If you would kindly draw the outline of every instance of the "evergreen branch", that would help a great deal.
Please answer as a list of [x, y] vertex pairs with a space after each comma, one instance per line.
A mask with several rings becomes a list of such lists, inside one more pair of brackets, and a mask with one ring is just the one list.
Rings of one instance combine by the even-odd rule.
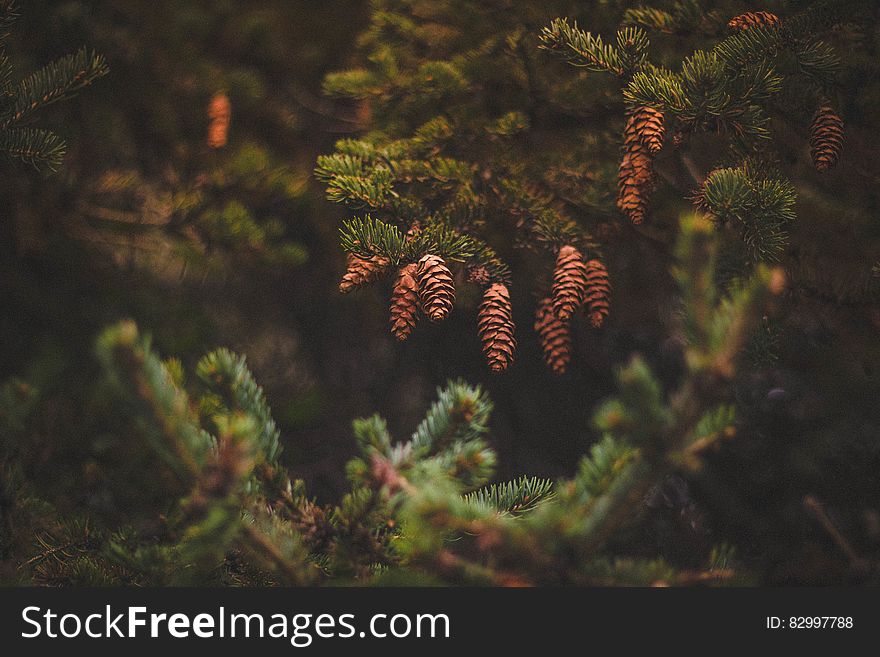
[[246, 364], [245, 357], [236, 355], [226, 349], [219, 349], [206, 355], [197, 365], [196, 374], [205, 386], [223, 400], [229, 411], [246, 413], [256, 422], [256, 445], [262, 460], [276, 466], [282, 448], [279, 441], [280, 433], [273, 419], [262, 388], [256, 383]]
[[364, 160], [346, 153], [335, 153], [330, 155], [322, 155], [317, 158], [317, 165], [314, 171], [316, 178], [324, 182], [331, 182], [335, 176], [342, 176], [361, 177], [365, 176]]
[[646, 61], [649, 44], [649, 40], [645, 31], [637, 27], [626, 27], [616, 33], [616, 40], [617, 50], [622, 69], [627, 72], [632, 72], [641, 68]]
[[794, 51], [798, 64], [802, 72], [815, 78], [824, 84], [829, 84], [840, 70], [841, 66], [840, 58], [832, 46], [818, 39], [810, 39], [796, 44]]
[[745, 30], [738, 31], [717, 44], [712, 51], [732, 70], [735, 71], [742, 67], [752, 65], [756, 62], [764, 61], [775, 58], [784, 47], [783, 32], [775, 26], [759, 25]]
[[428, 253], [439, 256], [448, 261], [463, 261], [476, 255], [481, 249], [479, 240], [451, 229], [441, 223], [436, 223], [417, 233], [406, 245], [401, 256], [401, 260], [413, 262]]
[[387, 258], [395, 263], [400, 261], [402, 253], [406, 245], [403, 234], [397, 227], [367, 215], [361, 219], [357, 217], [343, 222], [343, 226], [340, 230], [340, 238], [343, 249], [360, 257], [367, 258], [377, 255]]
[[384, 165], [378, 165], [371, 168], [366, 175], [335, 174], [330, 179], [327, 194], [328, 200], [339, 203], [346, 202], [352, 207], [376, 209], [382, 207], [389, 195], [394, 195], [393, 188], [393, 174], [390, 168]]
[[728, 404], [720, 404], [715, 408], [708, 411], [700, 418], [693, 432], [692, 436], [688, 438], [689, 445], [685, 452], [686, 461], [694, 470], [698, 467], [700, 458], [709, 448], [720, 440], [735, 435], [734, 423], [736, 418], [735, 407]]
[[[430, 479], [432, 472], [439, 471], [453, 481], [458, 489], [470, 489], [485, 484], [493, 475], [497, 460], [496, 454], [482, 438], [471, 438], [463, 440], [456, 440], [444, 447], [436, 455], [423, 459], [420, 463], [419, 473]], [[422, 451], [415, 445], [414, 454], [418, 456]], [[416, 481], [420, 481], [421, 477], [416, 477]]]
[[568, 20], [564, 18], [558, 18], [553, 20], [549, 26], [543, 28], [540, 37], [542, 43], [541, 48], [564, 58], [572, 65], [596, 71], [608, 71], [620, 76], [624, 75], [626, 71], [624, 62], [619, 52], [614, 46], [604, 43], [601, 37], [579, 29], [576, 23], [569, 25]]
[[633, 357], [628, 364], [617, 371], [618, 396], [600, 406], [594, 417], [594, 424], [601, 432], [610, 434], [618, 438], [625, 438], [629, 444], [650, 449], [659, 448], [654, 439], [670, 425], [672, 418], [666, 404], [660, 384], [647, 365], [641, 358]]
[[12, 106], [2, 118], [2, 125], [7, 126], [20, 122], [30, 116], [34, 111], [70, 97], [76, 92], [109, 72], [107, 64], [103, 56], [83, 48], [74, 54], [63, 57], [49, 64], [25, 78], [19, 83], [15, 91]]
[[776, 261], [787, 242], [786, 228], [796, 217], [794, 206], [796, 199], [795, 190], [789, 181], [778, 179], [761, 179], [751, 172], [748, 164], [735, 168], [718, 169], [708, 176], [696, 198], [698, 205], [721, 222], [737, 221], [741, 225], [742, 239], [754, 261]]
[[486, 244], [479, 240], [474, 240], [476, 248], [474, 255], [471, 258], [470, 267], [481, 267], [485, 269], [488, 275], [489, 280], [493, 282], [499, 282], [509, 286], [511, 281], [512, 274], [509, 266], [498, 257], [494, 250]]
[[472, 492], [464, 496], [465, 502], [482, 509], [491, 510], [504, 514], [517, 515], [531, 511], [539, 505], [552, 499], [555, 494], [552, 480], [524, 476], [511, 481], [490, 485]]
[[552, 209], [546, 208], [541, 210], [534, 216], [530, 226], [532, 233], [541, 241], [547, 244], [550, 249], [555, 252], [563, 245], [587, 243], [592, 247], [592, 241], [581, 226], [571, 219]]
[[44, 129], [24, 128], [0, 130], [0, 151], [12, 159], [17, 159], [44, 173], [51, 173], [57, 171], [63, 160], [67, 147], [65, 141], [53, 132]]
[[98, 340], [97, 354], [106, 372], [114, 383], [142, 408], [134, 416], [139, 427], [150, 440], [155, 450], [185, 482], [197, 476], [213, 445], [208, 436], [201, 431], [191, 414], [188, 395], [174, 384], [163, 363], [151, 350], [148, 340], [140, 336], [135, 323], [127, 321], [105, 330]]
[[[712, 238], [712, 224], [705, 215], [694, 213], [683, 218], [681, 224], [682, 229], [676, 245], [676, 263], [672, 270], [672, 274], [681, 292], [683, 311], [681, 319], [685, 334], [689, 344], [705, 345], [708, 341], [709, 327], [714, 309], [717, 304], [718, 292], [714, 283], [714, 274], [716, 267], [717, 244]], [[695, 368], [695, 363], [688, 363]]]
[[637, 8], [630, 8], [625, 11], [621, 22], [625, 25], [637, 25], [645, 27], [669, 34], [673, 33], [679, 28], [672, 14], [664, 10], [642, 6]]
[[622, 470], [639, 457], [639, 452], [624, 441], [616, 439], [607, 434], [591, 447], [589, 456], [585, 456], [581, 460], [574, 480], [581, 504], [606, 493], [611, 483]]
[[361, 452], [368, 456], [376, 453], [386, 456], [390, 456], [392, 439], [385, 420], [381, 416], [375, 415], [354, 420], [352, 424], [354, 434]]
[[354, 69], [346, 71], [331, 73], [326, 76], [323, 83], [323, 92], [329, 96], [344, 97], [362, 99], [382, 92], [385, 85], [375, 72], [364, 69]]
[[431, 407], [425, 417], [411, 437], [411, 443], [416, 454], [431, 455], [437, 454], [457, 442], [475, 441], [488, 431], [488, 422], [492, 408], [491, 402], [480, 387], [472, 387], [460, 380], [448, 382], [446, 387], [437, 389], [438, 399]]

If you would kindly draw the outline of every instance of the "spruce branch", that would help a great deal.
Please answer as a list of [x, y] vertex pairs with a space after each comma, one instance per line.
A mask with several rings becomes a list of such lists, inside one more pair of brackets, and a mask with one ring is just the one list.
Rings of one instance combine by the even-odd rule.
[[517, 515], [529, 512], [540, 504], [552, 500], [554, 493], [552, 480], [523, 476], [517, 479], [502, 483], [490, 485], [467, 494], [464, 498], [467, 503], [486, 509], [490, 509], [503, 514]]
[[[570, 24], [566, 18], [556, 18], [548, 26], [543, 28], [540, 37], [543, 49], [562, 57], [574, 66], [586, 68], [590, 70], [611, 72], [618, 76], [623, 76], [626, 72], [626, 63], [619, 50], [612, 45], [605, 43], [599, 35], [594, 35], [579, 28], [576, 23]], [[644, 42], [640, 41], [646, 45], [646, 36]]]
[[53, 132], [44, 129], [26, 128], [0, 129], [0, 153], [4, 153], [9, 158], [18, 160], [44, 173], [51, 173], [57, 171], [63, 160], [67, 147], [65, 141]]
[[415, 454], [434, 455], [457, 443], [464, 443], [481, 438], [488, 430], [488, 422], [492, 408], [492, 403], [480, 387], [473, 387], [459, 380], [449, 382], [445, 388], [437, 388], [437, 399], [411, 437], [412, 446]]
[[69, 98], [78, 91], [108, 73], [109, 69], [104, 57], [82, 47], [77, 53], [60, 58], [21, 80], [14, 92], [14, 99], [10, 108], [0, 115], [0, 125], [5, 128], [29, 118], [33, 112], [59, 101]]
[[214, 440], [199, 428], [189, 408], [189, 399], [185, 392], [176, 386], [163, 363], [151, 350], [149, 340], [141, 336], [134, 322], [126, 321], [104, 331], [97, 343], [97, 354], [106, 372], [123, 394], [136, 403], [139, 408], [135, 415], [136, 421], [156, 451], [183, 481], [190, 481], [198, 475], [214, 444]]
[[356, 217], [350, 220], [345, 221], [340, 231], [340, 239], [343, 249], [360, 257], [367, 258], [374, 256], [380, 256], [386, 258], [395, 263], [399, 262], [401, 254], [405, 246], [405, 239], [400, 230], [395, 226], [367, 215], [362, 218]]

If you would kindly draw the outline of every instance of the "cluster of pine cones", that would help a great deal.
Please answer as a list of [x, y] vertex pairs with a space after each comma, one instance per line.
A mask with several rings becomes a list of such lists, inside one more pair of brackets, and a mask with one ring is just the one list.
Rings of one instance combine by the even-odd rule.
[[[649, 199], [655, 184], [653, 159], [662, 149], [665, 131], [663, 112], [649, 106], [639, 106], [629, 110], [623, 137], [623, 157], [619, 168], [617, 206], [635, 225], [643, 223], [647, 211]], [[823, 103], [816, 113], [811, 126], [810, 145], [812, 162], [819, 172], [828, 171], [836, 165], [842, 149], [843, 139], [843, 123], [840, 117], [829, 104]], [[746, 13], [732, 18], [728, 24], [730, 28], [740, 31], [757, 27], [779, 28], [782, 23], [779, 17], [769, 12], [760, 11]]]
[[550, 296], [541, 300], [538, 305], [534, 327], [540, 337], [545, 361], [554, 372], [561, 374], [565, 372], [571, 359], [571, 341], [570, 322], [578, 308], [584, 307], [592, 326], [596, 328], [601, 327], [610, 309], [610, 296], [611, 288], [607, 269], [599, 259], [586, 260], [575, 246], [565, 245], [558, 252]]
[[[577, 247], [566, 245], [559, 250], [555, 266], [551, 295], [540, 302], [536, 315], [535, 329], [541, 339], [545, 360], [554, 372], [565, 373], [571, 357], [570, 319], [583, 306], [593, 327], [600, 327], [609, 311], [610, 285], [607, 269], [599, 259], [585, 260]], [[399, 340], [407, 340], [422, 314], [434, 321], [446, 319], [456, 299], [452, 273], [442, 258], [428, 253], [417, 262], [399, 266], [393, 287], [390, 310], [391, 333]], [[484, 285], [483, 298], [478, 311], [477, 329], [489, 367], [494, 372], [504, 371], [513, 361], [516, 347], [515, 328], [509, 291], [504, 283], [491, 281], [477, 269], [469, 274], [469, 281]], [[340, 283], [340, 291], [346, 293], [359, 286], [375, 281], [387, 272], [391, 264], [387, 258], [376, 256], [365, 258], [349, 253], [347, 270]]]
[[[407, 340], [422, 314], [434, 322], [444, 320], [452, 309], [455, 299], [455, 290], [452, 273], [440, 255], [427, 254], [416, 263], [404, 264], [398, 269], [392, 292], [390, 312], [391, 332], [400, 341]], [[513, 361], [516, 346], [515, 329], [509, 292], [505, 284], [478, 277], [471, 278], [486, 285], [478, 314], [478, 331], [490, 369], [494, 372], [504, 371]], [[340, 291], [346, 293], [358, 286], [376, 280], [388, 270], [390, 263], [388, 259], [376, 256], [366, 259], [349, 253], [347, 270], [340, 284]]]

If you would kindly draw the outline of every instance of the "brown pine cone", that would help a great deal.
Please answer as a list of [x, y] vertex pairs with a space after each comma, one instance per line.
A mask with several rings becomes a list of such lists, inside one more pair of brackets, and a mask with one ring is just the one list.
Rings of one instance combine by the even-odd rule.
[[207, 112], [209, 121], [207, 143], [209, 147], [217, 149], [227, 145], [229, 127], [231, 122], [231, 104], [226, 94], [221, 92], [214, 95], [209, 104]]
[[657, 112], [644, 106], [630, 112], [624, 132], [624, 152], [618, 175], [618, 193], [617, 206], [636, 225], [641, 224], [646, 214], [648, 201], [654, 182], [654, 171], [650, 145], [659, 150], [662, 146], [663, 130], [661, 113], [659, 119], [650, 112]]
[[588, 315], [593, 328], [601, 327], [610, 309], [609, 305], [611, 286], [607, 270], [604, 264], [596, 258], [586, 263], [587, 273], [587, 287], [585, 297]]
[[625, 131], [625, 141], [629, 142], [632, 135], [646, 147], [651, 155], [656, 155], [662, 149], [665, 132], [663, 112], [647, 106], [640, 106], [630, 112]]
[[391, 323], [391, 331], [400, 342], [407, 339], [418, 321], [419, 308], [420, 304], [419, 297], [419, 288], [416, 276], [417, 266], [414, 262], [401, 267], [393, 289], [390, 309]]
[[376, 255], [366, 259], [356, 255], [349, 253], [347, 257], [348, 264], [347, 269], [341, 280], [339, 287], [340, 292], [347, 293], [361, 285], [372, 282], [384, 274], [390, 262], [387, 258]]
[[553, 309], [557, 317], [562, 320], [568, 320], [583, 302], [586, 289], [587, 277], [587, 272], [582, 255], [577, 248], [570, 245], [565, 245], [560, 249], [557, 258], [552, 287]]
[[451, 310], [455, 299], [455, 292], [452, 275], [442, 258], [436, 255], [428, 254], [420, 259], [416, 275], [419, 287], [419, 292], [424, 312], [432, 321], [438, 321], [446, 318]]
[[811, 155], [814, 166], [820, 172], [828, 171], [836, 165], [840, 156], [843, 144], [844, 128], [843, 121], [830, 105], [822, 105], [815, 113], [811, 127], [810, 142]]
[[753, 27], [764, 26], [771, 27], [778, 26], [781, 22], [778, 16], [766, 11], [760, 11], [756, 12], [747, 12], [731, 19], [728, 24], [729, 27], [736, 30], [745, 30]]
[[486, 290], [478, 312], [478, 333], [483, 345], [483, 351], [487, 359], [491, 371], [496, 372], [504, 371], [513, 361], [516, 345], [515, 332], [515, 326], [512, 320], [512, 310], [509, 292], [506, 286], [500, 283], [494, 283]]
[[556, 374], [564, 374], [571, 359], [571, 336], [569, 323], [556, 317], [553, 311], [552, 299], [548, 297], [541, 300], [537, 308], [534, 328], [540, 337], [545, 362]]

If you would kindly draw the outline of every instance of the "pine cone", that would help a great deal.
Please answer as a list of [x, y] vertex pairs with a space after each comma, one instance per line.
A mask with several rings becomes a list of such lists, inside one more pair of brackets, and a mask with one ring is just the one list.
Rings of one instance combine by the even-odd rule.
[[656, 155], [662, 149], [665, 132], [663, 112], [647, 106], [640, 106], [629, 113], [625, 134], [625, 141], [629, 142], [632, 134], [647, 149], [651, 155]]
[[347, 256], [348, 264], [347, 269], [341, 280], [339, 287], [340, 292], [347, 293], [358, 286], [375, 281], [378, 278], [385, 272], [390, 262], [387, 258], [376, 255], [366, 259], [350, 253]]
[[815, 113], [811, 127], [810, 145], [812, 161], [816, 169], [820, 172], [828, 171], [836, 165], [842, 150], [844, 131], [843, 121], [830, 105], [823, 105]]
[[647, 211], [648, 200], [653, 187], [654, 177], [653, 160], [651, 154], [651, 145], [658, 150], [662, 147], [663, 132], [662, 115], [658, 111], [659, 119], [652, 113], [657, 111], [646, 107], [640, 107], [629, 114], [624, 133], [624, 152], [618, 175], [618, 208], [635, 224], [641, 224]]
[[231, 120], [231, 104], [228, 97], [223, 93], [216, 93], [211, 100], [207, 111], [209, 122], [207, 141], [208, 146], [215, 149], [220, 148], [226, 145], [228, 138], [228, 132]]
[[451, 310], [455, 299], [455, 292], [452, 275], [442, 258], [429, 254], [420, 259], [416, 275], [423, 309], [426, 315], [433, 321], [438, 321], [446, 318]]
[[483, 345], [483, 350], [492, 372], [503, 372], [513, 361], [516, 344], [516, 340], [514, 334], [515, 326], [512, 320], [512, 310], [509, 292], [506, 286], [500, 283], [494, 283], [486, 290], [478, 312], [478, 332]]
[[774, 27], [779, 25], [781, 21], [777, 16], [769, 12], [762, 11], [756, 12], [747, 12], [731, 19], [728, 24], [731, 29], [742, 30], [760, 26]]
[[391, 331], [399, 341], [406, 340], [417, 323], [420, 303], [419, 298], [419, 288], [416, 276], [417, 266], [414, 262], [401, 267], [393, 289], [390, 312], [391, 318]]
[[586, 263], [587, 273], [587, 286], [585, 299], [591, 324], [595, 328], [601, 327], [610, 310], [609, 303], [611, 287], [607, 270], [604, 264], [596, 258]]
[[581, 253], [574, 246], [566, 245], [560, 249], [557, 258], [552, 288], [553, 308], [557, 317], [562, 320], [568, 320], [583, 302], [586, 289], [587, 277], [587, 271]]
[[557, 374], [564, 374], [571, 359], [571, 336], [569, 323], [557, 318], [553, 311], [553, 303], [550, 297], [542, 299], [537, 309], [534, 329], [540, 336], [545, 362]]

